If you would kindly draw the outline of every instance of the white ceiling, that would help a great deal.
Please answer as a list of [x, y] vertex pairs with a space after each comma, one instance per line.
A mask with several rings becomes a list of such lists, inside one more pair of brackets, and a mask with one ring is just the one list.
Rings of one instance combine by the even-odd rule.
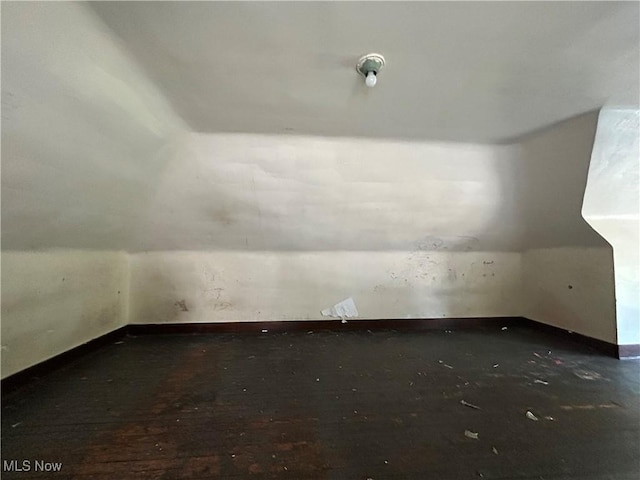
[[[330, 136], [390, 137], [489, 143], [507, 141], [575, 115], [607, 105], [638, 105], [639, 53], [639, 2], [370, 2], [90, 2], [91, 6], [118, 36], [193, 132], [295, 133]], [[388, 61], [375, 89], [367, 90], [353, 68], [358, 58], [369, 51], [383, 53]]]

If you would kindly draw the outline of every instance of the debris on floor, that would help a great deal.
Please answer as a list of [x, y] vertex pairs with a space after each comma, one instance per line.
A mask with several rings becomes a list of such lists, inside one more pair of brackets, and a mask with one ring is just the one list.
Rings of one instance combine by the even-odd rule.
[[594, 405], [593, 404], [581, 405], [560, 405], [560, 408], [564, 410], [594, 410], [597, 408], [616, 408], [621, 406], [614, 402], [614, 403]]
[[469, 430], [465, 430], [464, 435], [469, 438], [474, 439], [479, 439], [479, 435], [477, 432], [473, 432]]
[[464, 400], [461, 400], [460, 403], [465, 406], [475, 409], [480, 410], [480, 407], [477, 406], [473, 404], [469, 403]]
[[453, 367], [445, 363], [441, 360], [437, 361], [445, 367], [451, 369], [453, 369]]
[[536, 421], [538, 421], [538, 419], [531, 411], [527, 411], [526, 413], [526, 417], [531, 420]]
[[584, 380], [597, 380], [601, 378], [600, 374], [596, 372], [585, 370], [578, 370], [574, 371], [575, 375]]
[[508, 329], [508, 327], [504, 326], [506, 327], [502, 327], [501, 330], [504, 331]]
[[544, 418], [547, 420], [551, 421], [555, 421], [555, 419], [551, 416], [545, 416]]
[[496, 455], [498, 455], [498, 451], [496, 447], [494, 445], [492, 448], [492, 452]]
[[266, 329], [262, 329], [261, 331], [262, 333], [266, 333], [269, 331]]
[[536, 380], [535, 378], [534, 383], [540, 384], [547, 385], [550, 383], [548, 382], [543, 380], [537, 379]]

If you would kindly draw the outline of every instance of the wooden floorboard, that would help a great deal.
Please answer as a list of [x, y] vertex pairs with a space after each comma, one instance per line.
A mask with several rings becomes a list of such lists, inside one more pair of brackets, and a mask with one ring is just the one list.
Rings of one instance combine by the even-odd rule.
[[[3, 472], [2, 478], [153, 479], [191, 478], [372, 479], [632, 480], [640, 479], [640, 360], [618, 361], [589, 348], [525, 326], [510, 326], [505, 331], [498, 325], [474, 329], [413, 332], [388, 330], [366, 331], [272, 332], [261, 335], [221, 334], [128, 336], [46, 375], [2, 398], [2, 461], [30, 460], [31, 472]], [[63, 463], [60, 473], [35, 472], [35, 460]], [[465, 429], [478, 434], [478, 439], [465, 437]], [[529, 410], [539, 421], [525, 417]], [[464, 406], [461, 400], [480, 408]]]

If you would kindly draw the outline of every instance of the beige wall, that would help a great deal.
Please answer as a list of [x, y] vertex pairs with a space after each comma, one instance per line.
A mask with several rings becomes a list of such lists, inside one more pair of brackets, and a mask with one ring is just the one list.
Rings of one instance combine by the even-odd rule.
[[518, 251], [522, 243], [521, 231], [526, 221], [519, 213], [514, 178], [520, 163], [517, 147], [384, 140], [342, 139], [284, 135], [219, 134], [213, 135], [191, 134], [175, 147], [173, 156], [162, 164], [162, 172], [154, 172], [155, 190], [151, 201], [133, 207], [143, 219], [129, 239], [128, 250], [139, 251], [191, 250], [302, 251], [411, 251], [417, 248], [466, 251]]
[[562, 246], [611, 247], [583, 218], [581, 211], [588, 174], [590, 161], [598, 119], [598, 112], [594, 111], [558, 124], [522, 139], [519, 145], [522, 162], [516, 176], [519, 194], [517, 201], [521, 208], [522, 220], [526, 226], [526, 241], [523, 249], [560, 247]]
[[9, 250], [45, 250], [53, 248], [72, 249], [126, 250], [126, 243], [141, 221], [139, 210], [153, 194], [155, 174], [182, 127], [181, 121], [172, 111], [163, 97], [107, 29], [84, 4], [69, 2], [4, 2], [2, 8], [2, 247]]
[[248, 253], [228, 251], [208, 252], [159, 252], [131, 255], [131, 322], [136, 323], [251, 321], [260, 320], [311, 320], [322, 319], [320, 311], [352, 296], [357, 306], [360, 318], [373, 319], [498, 316], [520, 316], [520, 255], [516, 253], [482, 252], [435, 252], [417, 250], [412, 252], [260, 252]]
[[522, 262], [523, 270], [523, 315], [528, 318], [612, 343], [617, 343], [614, 286], [613, 259], [611, 248], [588, 248], [560, 247], [556, 248], [530, 250], [523, 254]]
[[583, 218], [581, 211], [598, 117], [595, 111], [562, 123], [523, 139], [521, 144], [522, 166], [520, 176], [525, 179], [519, 200], [522, 206], [522, 212], [527, 224], [527, 243], [522, 260], [523, 294], [523, 315], [528, 318], [616, 344], [616, 321], [612, 248]]
[[132, 206], [143, 204], [153, 187], [152, 165], [157, 165], [182, 126], [161, 95], [99, 19], [80, 3], [22, 3], [2, 3], [2, 320], [2, 378], [118, 328], [127, 322], [128, 258], [119, 246], [140, 221]]
[[582, 212], [585, 219], [613, 245], [615, 266], [617, 329], [618, 343], [625, 345], [632, 344], [640, 344], [640, 146], [640, 110], [627, 110], [605, 109], [600, 114], [595, 143], [592, 156]]
[[123, 253], [70, 251], [48, 252], [21, 252], [3, 251], [2, 256], [2, 322], [1, 326], [2, 360], [2, 374], [3, 378], [111, 331], [127, 323], [128, 276], [129, 272], [127, 256]]

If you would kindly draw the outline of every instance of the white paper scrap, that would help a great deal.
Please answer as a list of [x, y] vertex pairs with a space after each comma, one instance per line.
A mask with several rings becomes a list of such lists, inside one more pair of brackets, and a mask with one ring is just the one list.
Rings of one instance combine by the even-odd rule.
[[327, 316], [344, 319], [345, 318], [358, 317], [359, 315], [355, 304], [353, 299], [350, 297], [338, 303], [332, 307], [322, 310], [321, 313], [323, 316]]

